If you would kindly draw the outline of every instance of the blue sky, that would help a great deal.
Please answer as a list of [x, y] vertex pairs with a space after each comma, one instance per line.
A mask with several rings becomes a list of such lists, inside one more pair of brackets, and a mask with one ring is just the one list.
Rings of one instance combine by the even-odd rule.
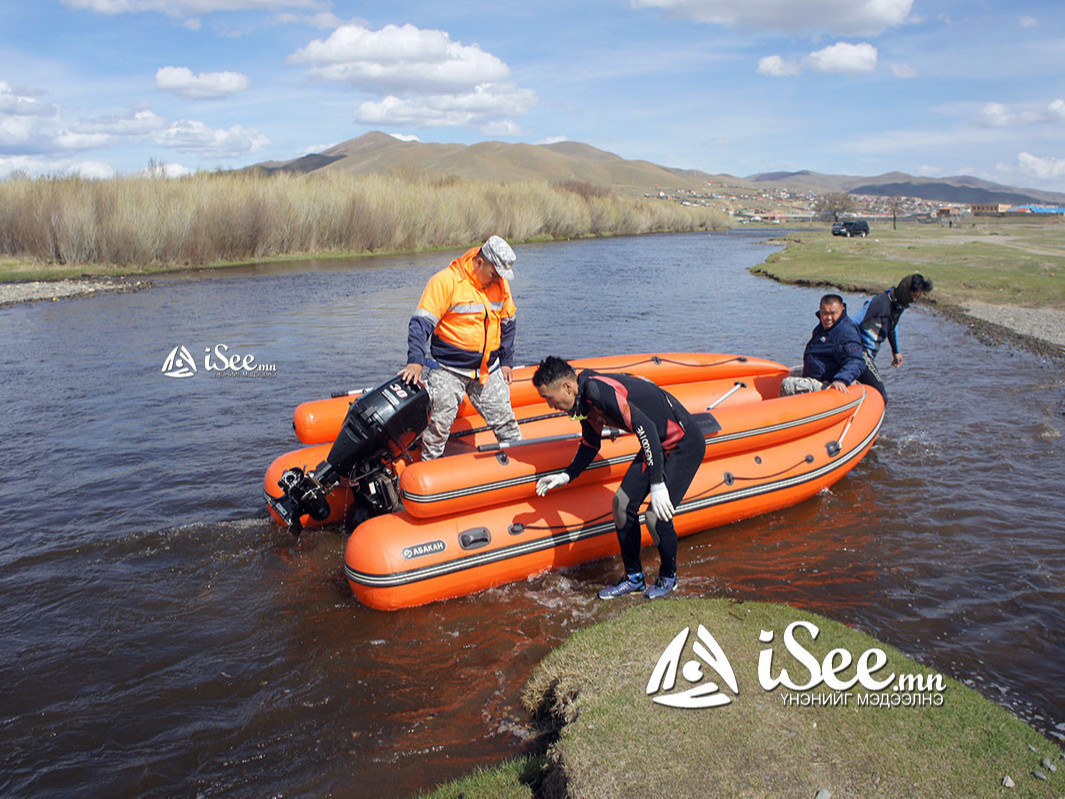
[[175, 174], [300, 156], [374, 130], [431, 141], [584, 142], [628, 158], [742, 176], [764, 171], [808, 169], [828, 173], [872, 176], [892, 170], [939, 177], [966, 174], [1014, 185], [1065, 191], [1065, 2], [1046, 0], [579, 0], [524, 3], [303, 0], [7, 0], [0, 5], [0, 178], [18, 169], [33, 175], [75, 172], [102, 177], [140, 172], [153, 160]]

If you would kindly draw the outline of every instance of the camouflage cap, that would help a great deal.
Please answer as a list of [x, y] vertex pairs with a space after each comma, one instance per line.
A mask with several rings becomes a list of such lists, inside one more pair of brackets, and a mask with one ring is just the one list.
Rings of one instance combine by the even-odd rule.
[[516, 256], [510, 245], [503, 239], [497, 235], [492, 235], [482, 246], [480, 251], [482, 256], [492, 264], [499, 275], [508, 280], [513, 280], [513, 265], [516, 260]]

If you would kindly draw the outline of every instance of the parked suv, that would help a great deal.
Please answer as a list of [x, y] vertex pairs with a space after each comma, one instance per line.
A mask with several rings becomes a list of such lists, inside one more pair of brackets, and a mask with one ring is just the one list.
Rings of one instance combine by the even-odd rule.
[[849, 221], [837, 222], [832, 225], [832, 235], [849, 237], [856, 236], [864, 237], [868, 235], [869, 231], [869, 227], [867, 221], [863, 220], [851, 220]]

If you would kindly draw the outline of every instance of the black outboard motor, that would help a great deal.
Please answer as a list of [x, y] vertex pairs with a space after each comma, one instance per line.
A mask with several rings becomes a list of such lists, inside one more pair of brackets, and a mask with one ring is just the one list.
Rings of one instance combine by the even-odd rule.
[[428, 424], [430, 409], [429, 395], [424, 386], [405, 382], [398, 375], [362, 396], [351, 405], [341, 429], [325, 461], [311, 472], [296, 467], [285, 471], [277, 483], [284, 492], [282, 497], [267, 497], [267, 502], [297, 537], [302, 531], [300, 516], [305, 513], [318, 521], [327, 518], [330, 513], [327, 497], [342, 480], [351, 480], [359, 520], [394, 511], [398, 506], [397, 477], [390, 466], [406, 456]]

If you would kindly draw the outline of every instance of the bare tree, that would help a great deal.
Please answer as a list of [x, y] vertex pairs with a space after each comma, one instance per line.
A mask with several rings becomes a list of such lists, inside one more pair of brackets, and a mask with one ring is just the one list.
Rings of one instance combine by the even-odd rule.
[[899, 211], [903, 204], [903, 197], [897, 195], [893, 195], [888, 200], [888, 205], [892, 214], [893, 230], [897, 230], [897, 216]]
[[821, 196], [814, 206], [815, 212], [823, 218], [831, 217], [837, 222], [840, 214], [850, 212], [857, 208], [857, 201], [853, 196], [845, 192], [829, 193]]

